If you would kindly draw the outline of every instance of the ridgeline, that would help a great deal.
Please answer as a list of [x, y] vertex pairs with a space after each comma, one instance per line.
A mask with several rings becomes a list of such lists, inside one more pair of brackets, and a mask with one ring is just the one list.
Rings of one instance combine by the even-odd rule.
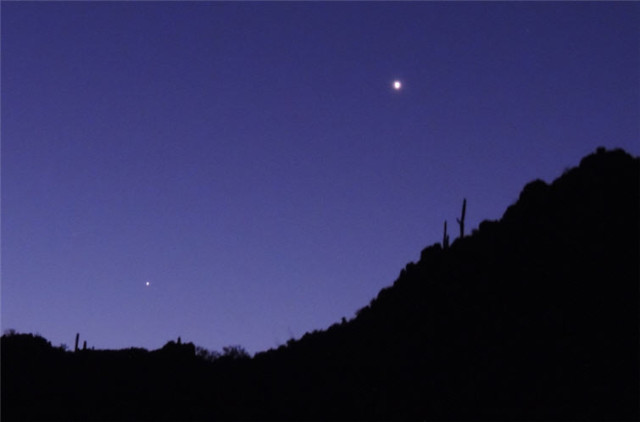
[[424, 249], [418, 262], [408, 264], [391, 287], [386, 288], [353, 318], [250, 358], [240, 347], [231, 347], [219, 355], [200, 350], [190, 343], [170, 342], [160, 350], [129, 349], [113, 351], [82, 349], [71, 352], [51, 345], [45, 338], [28, 334], [7, 334], [2, 337], [2, 420], [298, 420], [305, 419], [354, 420], [408, 419], [439, 420], [639, 420], [640, 416], [640, 333], [639, 329], [640, 267], [640, 160], [621, 150], [606, 151], [602, 147], [550, 184], [537, 180], [526, 185], [516, 203], [507, 209], [500, 221], [485, 221], [470, 235]]

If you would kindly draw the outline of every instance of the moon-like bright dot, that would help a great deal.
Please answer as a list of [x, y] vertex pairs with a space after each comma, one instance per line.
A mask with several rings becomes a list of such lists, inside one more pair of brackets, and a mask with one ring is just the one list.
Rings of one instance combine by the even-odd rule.
[[393, 88], [396, 90], [400, 90], [402, 87], [402, 85], [401, 81], [397, 80], [396, 80], [394, 81], [393, 82]]
[[148, 281], [146, 281], [145, 285], [148, 286], [150, 286], [150, 282]]

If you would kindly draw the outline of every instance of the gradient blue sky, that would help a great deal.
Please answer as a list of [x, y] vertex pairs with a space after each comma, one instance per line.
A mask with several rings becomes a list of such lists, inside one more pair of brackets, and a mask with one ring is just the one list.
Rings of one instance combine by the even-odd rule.
[[[418, 260], [421, 249], [441, 240], [443, 220], [447, 219], [453, 239], [463, 197], [467, 197], [467, 228], [472, 229], [485, 219], [498, 219], [527, 182], [539, 177], [549, 182], [598, 146], [621, 147], [636, 155], [640, 154], [640, 3], [413, 2], [409, 3], [231, 3], [1, 2], [2, 328], [42, 334], [54, 343], [72, 346], [76, 331], [95, 348], [158, 347], [177, 336], [213, 350], [237, 343], [254, 352], [271, 348], [311, 330], [325, 328], [365, 306], [380, 289], [391, 284], [408, 261]], [[396, 77], [405, 83], [401, 92], [390, 89]]]

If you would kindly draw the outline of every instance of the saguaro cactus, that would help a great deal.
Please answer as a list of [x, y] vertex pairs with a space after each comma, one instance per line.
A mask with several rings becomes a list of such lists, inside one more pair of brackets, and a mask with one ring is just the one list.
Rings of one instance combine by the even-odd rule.
[[82, 350], [85, 351], [86, 349], [87, 344], [86, 339], [83, 343], [83, 347]]
[[460, 219], [456, 219], [460, 227], [460, 238], [463, 238], [464, 234], [464, 222], [466, 211], [466, 199], [467, 198], [463, 199], [463, 203], [461, 217]]
[[447, 233], [447, 222], [445, 219], [444, 224], [444, 228], [443, 243], [443, 249], [445, 249], [449, 247], [449, 236]]
[[74, 351], [77, 352], [78, 350], [79, 337], [79, 333], [76, 334], [75, 342], [75, 346]]

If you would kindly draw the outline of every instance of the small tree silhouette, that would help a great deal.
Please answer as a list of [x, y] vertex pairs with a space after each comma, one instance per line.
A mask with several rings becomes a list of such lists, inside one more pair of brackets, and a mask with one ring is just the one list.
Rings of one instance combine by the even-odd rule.
[[245, 359], [250, 357], [248, 353], [242, 346], [236, 345], [228, 346], [223, 347], [223, 357], [230, 358], [234, 360], [239, 359]]
[[219, 352], [215, 351], [210, 351], [203, 347], [197, 346], [195, 347], [196, 355], [197, 356], [205, 360], [205, 361], [212, 362], [218, 359], [221, 355]]

